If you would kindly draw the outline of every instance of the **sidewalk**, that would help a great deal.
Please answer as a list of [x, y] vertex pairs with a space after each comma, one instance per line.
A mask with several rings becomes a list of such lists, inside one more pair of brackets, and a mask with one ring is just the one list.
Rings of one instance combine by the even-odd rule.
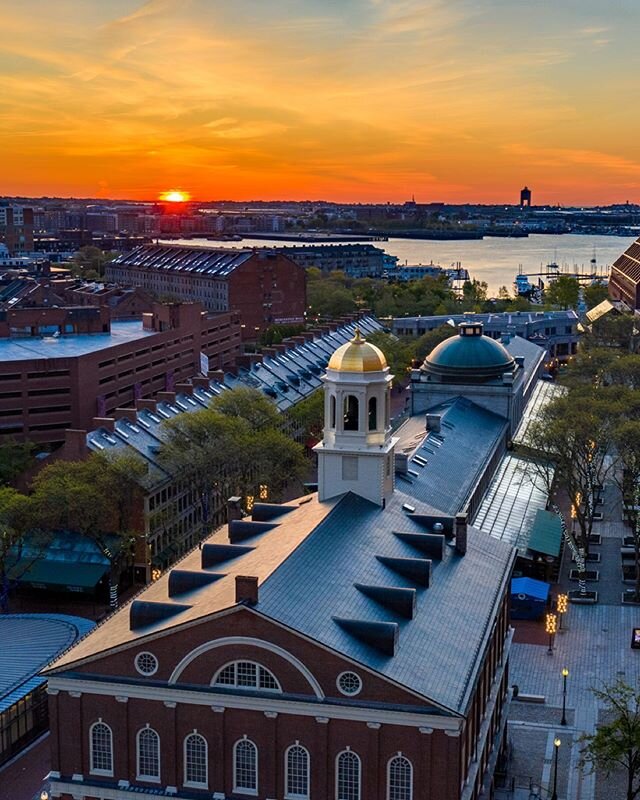
[[[578, 767], [580, 745], [578, 739], [584, 733], [594, 731], [603, 711], [589, 689], [620, 678], [633, 685], [640, 680], [640, 651], [630, 650], [631, 629], [640, 623], [640, 607], [621, 606], [622, 578], [619, 548], [626, 529], [622, 522], [618, 492], [614, 485], [608, 485], [605, 492], [604, 522], [594, 524], [594, 533], [602, 534], [602, 545], [592, 549], [602, 554], [601, 563], [591, 565], [600, 571], [600, 581], [587, 586], [598, 590], [600, 602], [593, 606], [570, 605], [563, 622], [563, 630], [556, 635], [553, 654], [549, 656], [546, 636], [543, 643], [537, 644], [529, 631], [516, 637], [511, 656], [510, 683], [518, 685], [520, 693], [544, 695], [545, 704], [536, 705], [513, 701], [508, 722], [508, 735], [513, 747], [513, 756], [508, 773], [523, 790], [515, 793], [501, 791], [496, 793], [496, 800], [529, 800], [529, 781], [541, 786], [538, 796], [545, 799], [551, 796], [553, 777], [554, 737], [561, 740], [558, 763], [558, 800], [619, 800], [625, 795], [618, 776], [584, 775]], [[565, 547], [559, 587], [565, 590], [577, 586], [567, 577], [572, 566], [570, 551]], [[567, 684], [567, 726], [561, 726], [562, 708], [563, 666], [569, 669]]]

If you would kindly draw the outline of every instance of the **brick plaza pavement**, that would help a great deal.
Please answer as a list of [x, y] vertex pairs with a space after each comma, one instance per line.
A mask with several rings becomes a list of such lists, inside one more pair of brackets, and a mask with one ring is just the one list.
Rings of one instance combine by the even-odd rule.
[[[584, 732], [593, 733], [601, 710], [590, 689], [620, 678], [632, 685], [640, 680], [640, 651], [630, 649], [632, 627], [640, 626], [640, 607], [621, 606], [622, 579], [619, 551], [622, 536], [628, 531], [621, 521], [619, 497], [615, 487], [611, 484], [605, 491], [604, 522], [594, 524], [594, 532], [602, 534], [603, 544], [592, 551], [602, 553], [602, 563], [594, 565], [600, 572], [600, 581], [588, 587], [598, 589], [601, 603], [593, 606], [571, 605], [563, 623], [564, 630], [556, 636], [553, 654], [549, 655], [547, 645], [517, 643], [512, 646], [510, 682], [518, 685], [520, 693], [544, 695], [545, 705], [534, 705], [513, 701], [509, 714], [508, 733], [513, 746], [513, 757], [508, 773], [523, 790], [496, 794], [499, 799], [527, 800], [537, 796], [529, 792], [528, 786], [540, 787], [537, 797], [550, 798], [553, 775], [553, 741], [556, 736], [561, 739], [558, 774], [558, 798], [562, 800], [620, 800], [625, 796], [616, 777], [606, 780], [604, 776], [585, 775], [578, 769], [579, 751], [578, 737]], [[563, 666], [569, 669], [567, 692], [568, 726], [560, 726], [562, 699], [562, 671]], [[564, 589], [576, 586], [568, 580], [570, 556], [566, 550], [559, 585]]]

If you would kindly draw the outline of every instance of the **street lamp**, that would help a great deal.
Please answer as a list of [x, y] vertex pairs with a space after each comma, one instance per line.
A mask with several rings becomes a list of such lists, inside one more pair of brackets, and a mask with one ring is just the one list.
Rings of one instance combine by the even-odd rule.
[[42, 790], [40, 794], [40, 800], [49, 800], [49, 794], [46, 790]]
[[559, 749], [561, 744], [561, 740], [555, 737], [554, 742], [555, 753], [554, 764], [553, 794], [552, 794], [551, 800], [558, 800], [557, 789], [558, 762]]
[[568, 594], [559, 594], [557, 597], [557, 610], [559, 617], [559, 630], [562, 630], [562, 621], [563, 615], [567, 612], [568, 606]]
[[567, 678], [569, 674], [569, 670], [565, 667], [562, 671], [563, 681], [563, 697], [562, 714], [561, 725], [567, 725], [566, 714], [566, 702], [567, 682]]
[[556, 614], [552, 613], [546, 613], [546, 621], [545, 630], [549, 637], [549, 641], [548, 654], [553, 654], [553, 641], [555, 634], [557, 630], [557, 618]]

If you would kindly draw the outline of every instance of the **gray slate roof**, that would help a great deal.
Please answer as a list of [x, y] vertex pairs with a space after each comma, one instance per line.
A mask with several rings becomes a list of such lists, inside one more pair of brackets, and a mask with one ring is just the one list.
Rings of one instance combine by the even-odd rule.
[[[434, 561], [431, 587], [418, 589], [416, 617], [408, 621], [356, 590], [354, 583], [405, 587], [413, 585], [377, 560], [375, 556], [414, 557], [421, 554], [394, 535], [392, 531], [425, 532], [425, 527], [414, 521], [401, 506], [411, 503], [418, 513], [428, 511], [407, 494], [397, 490], [384, 510], [351, 493], [347, 494], [319, 526], [260, 587], [259, 611], [377, 671], [454, 713], [464, 713], [472, 690], [480, 653], [497, 610], [497, 598], [509, 576], [514, 551], [511, 547], [478, 531], [470, 530], [468, 550], [464, 557], [456, 555], [452, 548], [446, 547], [443, 562]], [[334, 617], [355, 618], [375, 622], [391, 621], [400, 624], [399, 644], [395, 656], [387, 656], [345, 632], [335, 621]]]
[[507, 429], [508, 425], [504, 418], [487, 411], [465, 398], [459, 397], [453, 401], [429, 409], [429, 414], [441, 414], [441, 433], [425, 432], [425, 415], [417, 415], [409, 419], [395, 434], [401, 438], [395, 452], [408, 452], [410, 473], [405, 476], [397, 476], [397, 488], [448, 515], [454, 515], [463, 509]]

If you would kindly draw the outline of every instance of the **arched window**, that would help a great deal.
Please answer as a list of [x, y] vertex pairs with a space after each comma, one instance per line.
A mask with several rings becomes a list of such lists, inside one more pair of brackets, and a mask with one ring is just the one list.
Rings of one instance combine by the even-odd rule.
[[242, 793], [257, 794], [258, 788], [258, 753], [256, 745], [245, 737], [234, 744], [233, 760], [233, 776], [234, 792]]
[[377, 429], [377, 401], [376, 397], [372, 397], [369, 399], [368, 410], [368, 427], [371, 432]]
[[113, 740], [111, 728], [100, 719], [90, 726], [90, 772], [94, 774], [113, 776]]
[[309, 754], [307, 750], [296, 742], [286, 750], [285, 757], [285, 775], [286, 779], [285, 788], [285, 800], [307, 800], [309, 796]]
[[358, 398], [353, 395], [347, 395], [344, 399], [344, 422], [343, 427], [345, 431], [357, 431], [359, 428], [359, 403]]
[[137, 738], [137, 779], [159, 782], [160, 778], [160, 738], [156, 731], [148, 726], [138, 731]]
[[332, 395], [330, 398], [330, 427], [335, 430], [336, 424], [336, 398]]
[[361, 800], [361, 762], [359, 756], [350, 750], [346, 750], [338, 755], [336, 769], [336, 800]]
[[390, 424], [390, 388], [385, 394], [385, 427], [388, 428]]
[[399, 754], [389, 760], [388, 765], [387, 790], [387, 800], [412, 800], [413, 796], [412, 775], [412, 766], [411, 761]]
[[207, 788], [208, 782], [208, 756], [206, 739], [195, 731], [184, 738], [184, 784], [190, 786]]
[[272, 673], [261, 665], [254, 662], [244, 661], [237, 661], [226, 665], [217, 672], [213, 681], [214, 685], [238, 688], [245, 688], [281, 692], [280, 684]]

